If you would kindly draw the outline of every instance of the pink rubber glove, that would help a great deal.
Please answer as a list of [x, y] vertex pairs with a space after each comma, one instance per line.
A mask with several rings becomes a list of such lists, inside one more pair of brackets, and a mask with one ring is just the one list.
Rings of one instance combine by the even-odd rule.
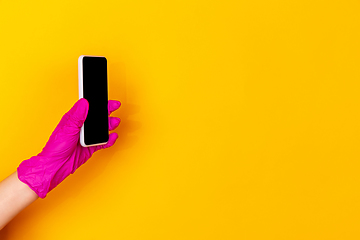
[[[64, 115], [52, 134], [49, 139], [46, 145], [38, 155], [22, 162], [17, 169], [19, 179], [26, 184], [41, 198], [45, 198], [48, 193], [89, 159], [93, 153], [101, 149], [111, 147], [119, 136], [115, 133], [110, 133], [108, 144], [99, 146], [87, 147], [82, 147], [79, 140], [80, 130], [87, 116], [89, 105], [87, 100], [83, 98], [76, 102], [72, 108]], [[119, 108], [121, 104], [119, 101], [109, 100], [108, 105], [108, 110], [109, 114]], [[115, 117], [109, 117], [109, 130], [113, 130], [120, 124], [120, 119]]]

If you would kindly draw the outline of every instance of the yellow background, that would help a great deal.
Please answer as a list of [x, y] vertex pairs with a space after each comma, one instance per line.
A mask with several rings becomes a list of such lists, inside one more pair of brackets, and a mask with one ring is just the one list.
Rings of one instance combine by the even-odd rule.
[[114, 115], [123, 119], [118, 129], [119, 139], [113, 148], [96, 153], [88, 162], [50, 193], [45, 200], [38, 200], [15, 218], [0, 234], [4, 240], [114, 239], [360, 239], [360, 231], [360, 7], [360, 1], [277, 0], [273, 1], [202, 1], [198, 0], [152, 1], [72, 1], [0, 1], [0, 143], [1, 155], [0, 179], [4, 178], [13, 172], [21, 161], [39, 153], [61, 117], [78, 100], [77, 59], [81, 54], [107, 56], [109, 65], [109, 97], [122, 101], [122, 107]]

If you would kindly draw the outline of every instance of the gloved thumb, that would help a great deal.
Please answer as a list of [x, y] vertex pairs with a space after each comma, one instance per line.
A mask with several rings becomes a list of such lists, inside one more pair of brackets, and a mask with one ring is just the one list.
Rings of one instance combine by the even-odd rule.
[[89, 105], [87, 100], [83, 98], [82, 98], [78, 100], [74, 105], [68, 112], [68, 121], [66, 125], [70, 127], [76, 127], [80, 129], [82, 126], [86, 118], [88, 113]]

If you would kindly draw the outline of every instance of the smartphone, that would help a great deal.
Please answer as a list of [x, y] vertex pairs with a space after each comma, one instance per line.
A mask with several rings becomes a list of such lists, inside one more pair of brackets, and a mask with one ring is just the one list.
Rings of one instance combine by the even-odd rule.
[[107, 58], [100, 56], [91, 56], [81, 55], [78, 60], [78, 69], [79, 91], [79, 99], [83, 98], [87, 99], [89, 106], [88, 114], [80, 132], [80, 143], [83, 147], [87, 147], [106, 144], [109, 139], [108, 106], [108, 101]]

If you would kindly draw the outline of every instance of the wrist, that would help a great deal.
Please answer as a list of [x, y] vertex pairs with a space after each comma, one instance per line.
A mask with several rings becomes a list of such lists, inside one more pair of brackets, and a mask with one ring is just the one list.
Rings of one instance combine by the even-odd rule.
[[46, 158], [39, 156], [34, 156], [29, 159], [25, 160], [21, 163], [17, 169], [18, 177], [19, 180], [24, 183], [41, 198], [45, 198], [47, 194], [50, 190], [50, 181], [51, 177], [47, 169]]

